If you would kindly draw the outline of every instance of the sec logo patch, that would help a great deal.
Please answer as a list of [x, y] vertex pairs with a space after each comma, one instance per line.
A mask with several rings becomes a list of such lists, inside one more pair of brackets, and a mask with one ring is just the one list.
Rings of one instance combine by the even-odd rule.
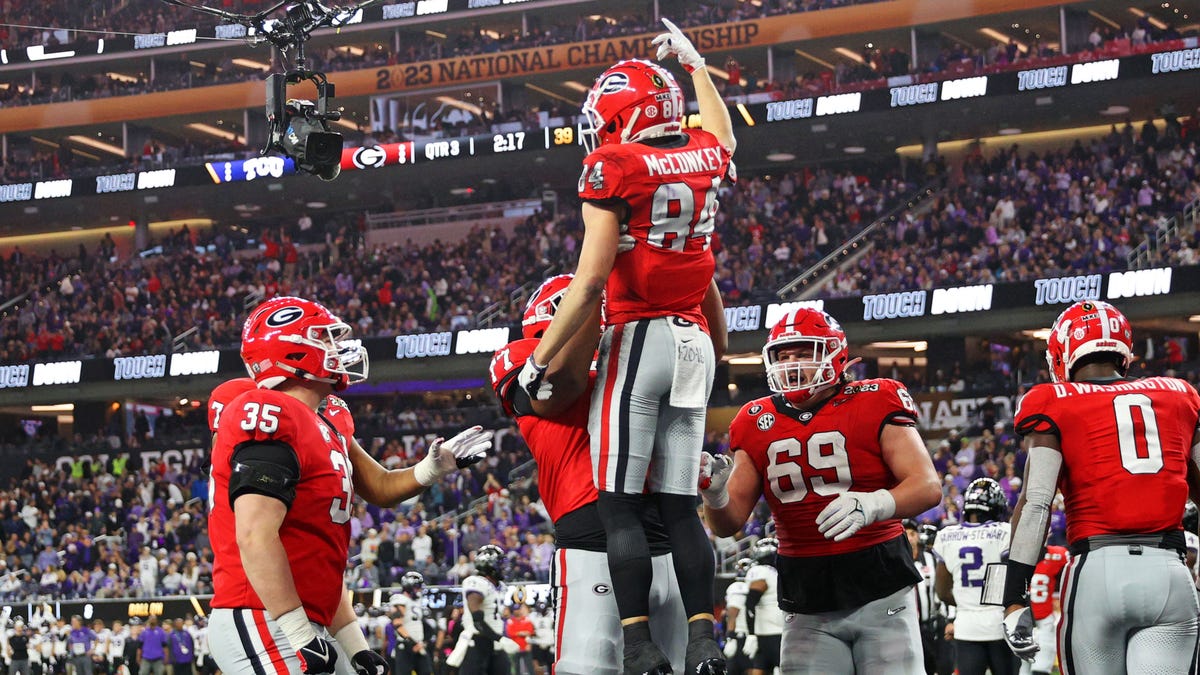
[[760, 431], [766, 431], [772, 428], [775, 421], [774, 415], [770, 413], [766, 413], [757, 419], [757, 426]]

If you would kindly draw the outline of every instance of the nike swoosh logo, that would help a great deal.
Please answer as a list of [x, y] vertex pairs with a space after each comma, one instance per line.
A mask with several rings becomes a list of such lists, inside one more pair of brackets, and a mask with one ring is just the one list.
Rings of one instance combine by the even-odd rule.
[[896, 614], [904, 610], [907, 606], [900, 606], [900, 607], [888, 609], [887, 611], [887, 615], [891, 616]]

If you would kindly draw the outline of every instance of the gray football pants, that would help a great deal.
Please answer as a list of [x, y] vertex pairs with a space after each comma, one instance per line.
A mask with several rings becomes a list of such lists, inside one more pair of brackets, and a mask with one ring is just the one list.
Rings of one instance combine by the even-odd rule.
[[1062, 592], [1062, 615], [1058, 635], [1063, 675], [1184, 674], [1191, 672], [1196, 659], [1199, 605], [1191, 575], [1176, 552], [1158, 548], [1117, 545], [1102, 548], [1074, 557], [1068, 569]]
[[845, 675], [886, 673], [890, 675], [923, 675], [925, 671], [917, 608], [913, 600], [913, 587], [909, 586], [887, 597], [873, 601], [857, 609], [813, 614], [785, 614], [782, 642], [780, 670], [786, 675]]

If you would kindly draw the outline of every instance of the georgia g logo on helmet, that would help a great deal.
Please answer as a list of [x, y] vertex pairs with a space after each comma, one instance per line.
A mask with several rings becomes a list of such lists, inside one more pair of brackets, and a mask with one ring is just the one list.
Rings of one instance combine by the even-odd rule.
[[287, 306], [277, 310], [265, 319], [265, 324], [273, 328], [279, 328], [291, 324], [303, 317], [304, 311], [301, 307], [295, 306]]

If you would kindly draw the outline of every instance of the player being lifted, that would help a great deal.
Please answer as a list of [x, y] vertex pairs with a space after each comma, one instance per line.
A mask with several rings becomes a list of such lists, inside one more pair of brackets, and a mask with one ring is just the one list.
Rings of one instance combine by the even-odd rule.
[[1063, 493], [1071, 559], [1063, 581], [1058, 643], [1063, 675], [1090, 673], [1193, 673], [1196, 656], [1198, 604], [1192, 577], [1184, 562], [1186, 546], [1181, 523], [1188, 494], [1197, 495], [1200, 452], [1200, 397], [1187, 381], [1169, 377], [1126, 378], [1127, 369], [1133, 358], [1131, 328], [1125, 316], [1109, 303], [1083, 300], [1070, 306], [1057, 318], [1048, 337], [1047, 360], [1053, 382], [1034, 386], [1020, 401], [1014, 423], [1028, 453], [1022, 492], [1014, 514], [1012, 544], [1003, 581], [990, 573], [984, 596], [1005, 605], [1004, 635], [1014, 653], [1029, 661], [1039, 649], [1026, 593], [1042, 553], [1056, 487]]
[[940, 486], [928, 452], [916, 429], [917, 409], [902, 384], [886, 378], [852, 382], [844, 375], [849, 363], [845, 334], [834, 319], [820, 310], [802, 308], [786, 313], [771, 330], [763, 352], [769, 387], [777, 394], [745, 404], [730, 426], [730, 443], [735, 460], [703, 454], [705, 515], [715, 535], [729, 537], [741, 529], [761, 495], [765, 496], [778, 529], [778, 603], [785, 613], [780, 667], [783, 673], [924, 673], [917, 609], [911, 595], [920, 578], [899, 518], [913, 517], [939, 503]]
[[[590, 126], [583, 139], [589, 151], [579, 182], [585, 232], [575, 276], [550, 328], [523, 368], [518, 380], [534, 399], [551, 395], [543, 380], [546, 366], [588, 319], [605, 294], [608, 325], [601, 340], [597, 382], [589, 422], [594, 480], [600, 492], [599, 509], [606, 530], [608, 562], [624, 634], [624, 662], [627, 673], [659, 672], [669, 668], [667, 657], [652, 638], [648, 620], [653, 565], [641, 517], [647, 488], [659, 508], [669, 539], [689, 626], [686, 669], [699, 674], [724, 671], [724, 661], [713, 632], [713, 551], [693, 505], [706, 410], [717, 358], [709, 334], [725, 332], [720, 296], [713, 277], [715, 262], [710, 246], [719, 184], [729, 172], [735, 142], [727, 110], [693, 44], [666, 19], [669, 32], [654, 39], [660, 59], [674, 55], [692, 76], [704, 129], [682, 130], [685, 97], [671, 73], [653, 63], [637, 60], [621, 61], [599, 75], [582, 108]], [[633, 249], [617, 256], [620, 239]]]
[[[556, 544], [551, 580], [555, 611], [554, 672], [564, 675], [614, 675], [620, 671], [622, 634], [617, 608], [611, 593], [596, 594], [594, 588], [613, 586], [607, 564], [604, 527], [597, 506], [597, 491], [591, 480], [590, 446], [587, 425], [595, 372], [591, 369], [600, 323], [599, 308], [550, 365], [545, 376], [553, 385], [553, 396], [546, 400], [532, 400], [516, 382], [519, 370], [548, 327], [571, 280], [570, 274], [547, 279], [531, 296], [522, 319], [523, 339], [508, 344], [494, 355], [490, 372], [492, 385], [507, 414], [515, 418], [537, 464], [539, 493], [554, 525]], [[686, 642], [684, 610], [680, 601], [668, 544], [654, 508], [646, 508], [645, 513], [654, 569], [649, 608], [651, 628], [678, 673], [683, 669]]]

